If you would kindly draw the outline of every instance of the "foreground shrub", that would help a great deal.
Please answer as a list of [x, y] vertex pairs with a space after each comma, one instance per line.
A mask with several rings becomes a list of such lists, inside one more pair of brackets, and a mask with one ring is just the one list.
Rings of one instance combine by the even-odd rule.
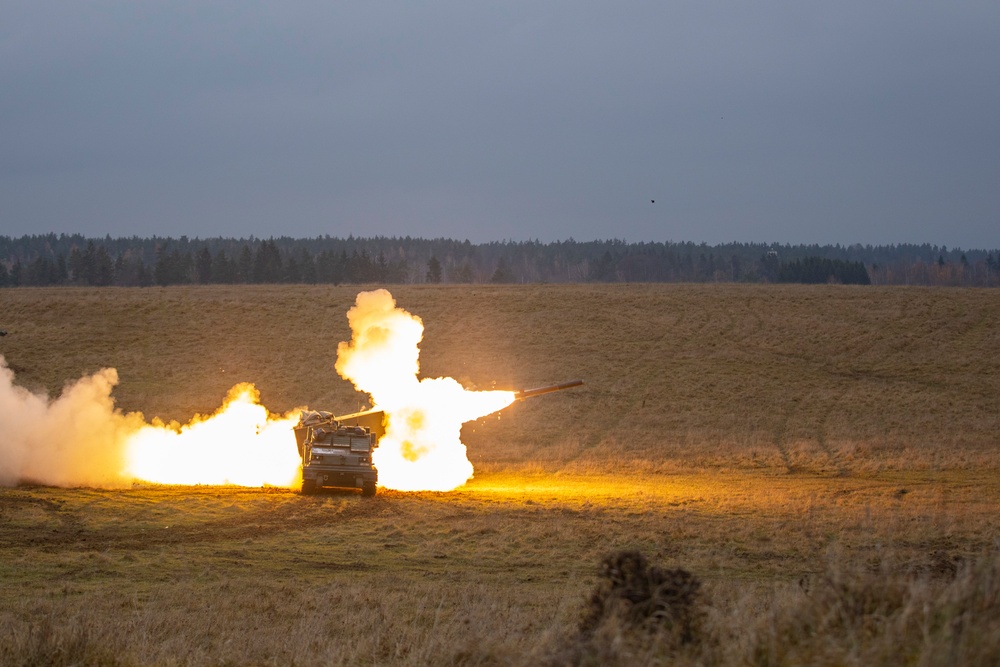
[[644, 664], [655, 655], [675, 653], [698, 642], [700, 617], [699, 596], [701, 581], [683, 569], [663, 569], [652, 564], [638, 551], [624, 551], [607, 556], [600, 564], [599, 581], [584, 610], [577, 636], [566, 644], [553, 661], [564, 664], [608, 664], [615, 663]]
[[633, 630], [649, 632], [667, 631], [681, 644], [693, 641], [698, 593], [701, 585], [699, 580], [683, 569], [664, 570], [650, 565], [642, 554], [636, 551], [625, 551], [605, 557], [600, 566], [600, 582], [590, 598], [589, 607], [581, 624], [581, 636], [590, 637], [605, 624], [616, 623]]

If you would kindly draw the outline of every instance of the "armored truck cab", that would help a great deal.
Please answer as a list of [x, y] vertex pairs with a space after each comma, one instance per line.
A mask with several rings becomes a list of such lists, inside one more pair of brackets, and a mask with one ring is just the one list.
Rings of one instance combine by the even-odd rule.
[[345, 423], [347, 419], [335, 417], [329, 412], [309, 411], [303, 413], [295, 430], [298, 451], [302, 461], [302, 494], [310, 494], [322, 487], [360, 488], [365, 496], [375, 496], [377, 480], [377, 471], [372, 462], [372, 452], [377, 446], [378, 435], [370, 427]]

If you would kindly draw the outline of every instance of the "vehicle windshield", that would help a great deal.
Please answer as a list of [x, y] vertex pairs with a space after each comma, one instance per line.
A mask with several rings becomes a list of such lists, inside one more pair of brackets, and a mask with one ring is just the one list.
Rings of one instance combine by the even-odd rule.
[[315, 441], [315, 446], [323, 447], [346, 448], [348, 445], [343, 439], [335, 437], [335, 434], [328, 434]]

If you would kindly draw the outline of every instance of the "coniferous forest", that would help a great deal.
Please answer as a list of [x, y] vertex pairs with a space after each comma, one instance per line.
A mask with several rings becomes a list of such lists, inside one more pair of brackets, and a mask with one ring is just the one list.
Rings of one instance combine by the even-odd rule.
[[1000, 250], [961, 250], [928, 244], [868, 245], [793, 245], [746, 243], [711, 245], [680, 242], [629, 243], [622, 240], [541, 242], [537, 241], [474, 243], [458, 240], [386, 237], [246, 238], [87, 238], [82, 235], [48, 234], [15, 237], [0, 236], [0, 287], [67, 285], [106, 286], [161, 286], [181, 284], [314, 283], [339, 284], [644, 282], [767, 282], [1000, 287]]

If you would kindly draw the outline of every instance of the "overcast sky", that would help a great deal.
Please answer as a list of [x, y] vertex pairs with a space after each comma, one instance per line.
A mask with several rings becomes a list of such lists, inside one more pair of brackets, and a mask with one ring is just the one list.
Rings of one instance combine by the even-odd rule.
[[1000, 248], [1000, 2], [855, 0], [766, 2], [691, 0], [648, 2], [531, 1], [285, 2], [64, 2], [5, 0], [0, 4], [0, 235], [76, 231], [91, 236], [242, 236], [389, 235], [488, 240], [590, 240], [821, 243], [930, 243], [967, 248]]

